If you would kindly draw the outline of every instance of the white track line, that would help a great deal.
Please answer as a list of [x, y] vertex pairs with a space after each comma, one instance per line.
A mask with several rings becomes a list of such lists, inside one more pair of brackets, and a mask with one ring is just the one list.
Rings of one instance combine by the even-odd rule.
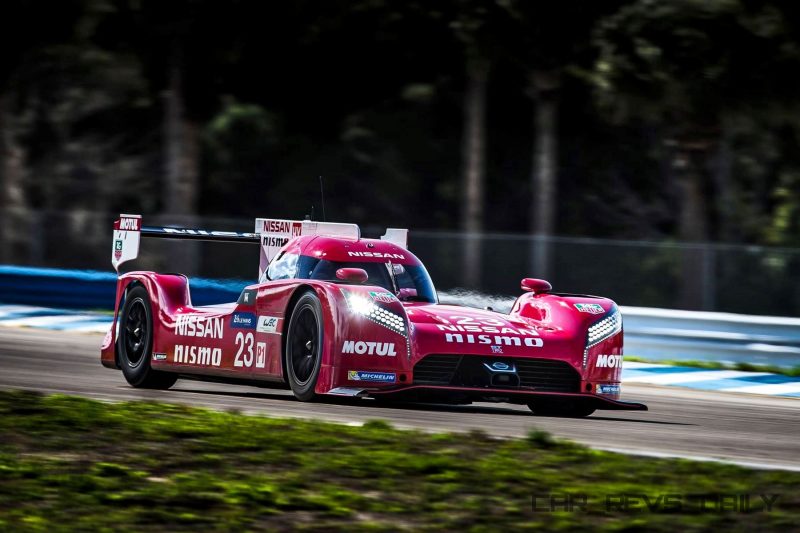
[[796, 393], [800, 393], [800, 382], [786, 382], [788, 383], [772, 384], [761, 384], [728, 388], [719, 389], [724, 392], [729, 392], [755, 394], [778, 395]]
[[764, 372], [752, 372], [729, 370], [712, 370], [708, 371], [697, 371], [681, 372], [661, 373], [649, 375], [640, 375], [625, 379], [625, 383], [643, 383], [673, 385], [681, 385], [696, 382], [725, 379], [733, 379], [743, 377], [765, 376], [771, 374]]

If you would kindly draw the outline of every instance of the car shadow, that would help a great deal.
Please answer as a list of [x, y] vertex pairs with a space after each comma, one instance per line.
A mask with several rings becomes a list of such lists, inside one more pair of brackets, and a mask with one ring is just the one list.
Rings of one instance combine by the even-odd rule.
[[[483, 405], [458, 405], [416, 402], [388, 401], [378, 401], [371, 399], [344, 397], [326, 396], [314, 403], [321, 405], [342, 405], [372, 409], [388, 409], [400, 411], [439, 412], [467, 414], [488, 414], [496, 416], [518, 416], [542, 419], [551, 418], [565, 418], [537, 415], [528, 411], [499, 406], [495, 407]], [[185, 393], [262, 400], [275, 400], [300, 403], [294, 396], [288, 393], [283, 393], [239, 391], [225, 391], [181, 388], [174, 391]], [[627, 418], [611, 416], [594, 416], [587, 417], [587, 420], [596, 420], [645, 424], [692, 426], [697, 424], [635, 418]]]

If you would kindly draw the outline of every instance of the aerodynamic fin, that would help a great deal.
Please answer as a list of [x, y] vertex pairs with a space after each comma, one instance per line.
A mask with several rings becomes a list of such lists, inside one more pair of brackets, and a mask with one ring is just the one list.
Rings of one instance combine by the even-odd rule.
[[387, 228], [385, 233], [380, 239], [386, 241], [408, 250], [407, 242], [408, 236], [408, 229]]
[[114, 222], [111, 262], [117, 272], [119, 272], [119, 266], [124, 263], [134, 259], [138, 256], [140, 235], [142, 226], [142, 220], [141, 215], [135, 215], [121, 214], [119, 219]]
[[[168, 227], [142, 226], [142, 215], [121, 214], [114, 224], [112, 256], [112, 264], [117, 272], [122, 264], [138, 257], [140, 237], [260, 244], [259, 279], [275, 255], [290, 239], [301, 236], [314, 235], [356, 240], [360, 239], [360, 229], [357, 224], [258, 218], [255, 221], [255, 231], [251, 233]], [[399, 229], [389, 228], [382, 239], [407, 249], [407, 229]]]
[[312, 235], [335, 237], [356, 240], [360, 239], [360, 229], [357, 224], [320, 222], [306, 220], [302, 221], [292, 220], [257, 218], [255, 222], [255, 231], [261, 236], [261, 251], [260, 255], [258, 279], [261, 280], [264, 272], [272, 259], [277, 253], [290, 239], [301, 236]]
[[121, 214], [119, 219], [115, 221], [114, 226], [112, 250], [112, 264], [117, 272], [122, 264], [138, 257], [140, 237], [224, 242], [249, 243], [259, 244], [259, 235], [255, 233], [250, 233], [167, 227], [146, 227], [142, 225], [142, 216], [138, 215]]

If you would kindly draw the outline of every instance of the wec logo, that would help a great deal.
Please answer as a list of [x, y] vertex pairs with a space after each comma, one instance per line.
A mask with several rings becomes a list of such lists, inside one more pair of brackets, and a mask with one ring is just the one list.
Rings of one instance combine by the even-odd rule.
[[623, 360], [623, 355], [599, 355], [596, 362], [596, 368], [621, 368]]
[[276, 333], [278, 324], [278, 317], [262, 316], [258, 317], [257, 331], [265, 333]]

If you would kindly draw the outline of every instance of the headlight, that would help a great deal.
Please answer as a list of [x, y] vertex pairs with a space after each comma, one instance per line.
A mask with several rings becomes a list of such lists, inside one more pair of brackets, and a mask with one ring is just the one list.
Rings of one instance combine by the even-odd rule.
[[617, 309], [614, 313], [590, 326], [588, 330], [587, 343], [586, 347], [588, 348], [593, 346], [618, 333], [622, 330], [622, 318], [620, 313]]
[[406, 335], [405, 319], [401, 316], [377, 305], [363, 296], [355, 294], [347, 294], [346, 298], [350, 311], [366, 318], [371, 321], [405, 337]]

